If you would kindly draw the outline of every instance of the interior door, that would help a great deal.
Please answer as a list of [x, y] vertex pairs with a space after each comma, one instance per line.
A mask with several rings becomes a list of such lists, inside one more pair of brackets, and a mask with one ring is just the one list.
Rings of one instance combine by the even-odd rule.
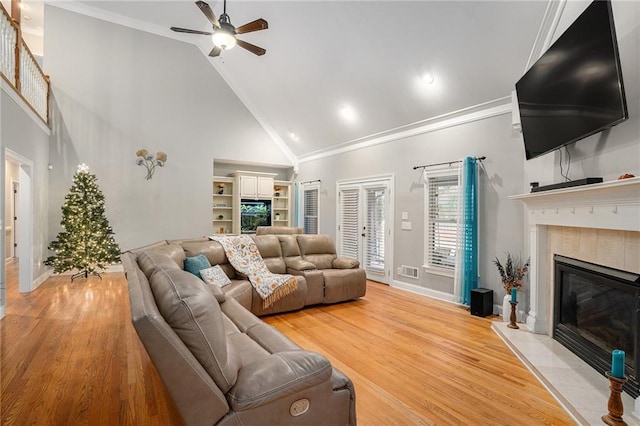
[[392, 229], [391, 207], [392, 203], [391, 195], [392, 179], [369, 179], [352, 183], [338, 182], [338, 251], [340, 256], [357, 258], [366, 273], [368, 279], [389, 284], [391, 277], [391, 270], [392, 266], [390, 261]]

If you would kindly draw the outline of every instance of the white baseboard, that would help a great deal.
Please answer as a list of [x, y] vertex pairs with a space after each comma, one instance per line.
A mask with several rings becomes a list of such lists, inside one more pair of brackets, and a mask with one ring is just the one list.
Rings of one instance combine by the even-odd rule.
[[455, 301], [455, 296], [451, 294], [439, 291], [418, 286], [414, 284], [406, 283], [401, 281], [393, 280], [391, 287], [392, 287], [408, 291], [414, 293], [422, 295], [435, 299], [459, 305], [461, 305]]
[[46, 280], [53, 275], [53, 269], [49, 268], [47, 268], [44, 273], [34, 280], [32, 284], [32, 291], [39, 287]]

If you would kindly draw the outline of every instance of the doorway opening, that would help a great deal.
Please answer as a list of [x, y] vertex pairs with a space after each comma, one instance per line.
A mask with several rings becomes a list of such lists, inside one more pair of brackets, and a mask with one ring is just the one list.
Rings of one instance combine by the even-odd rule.
[[[18, 292], [30, 292], [33, 288], [33, 199], [33, 162], [27, 158], [5, 147], [4, 153], [5, 171], [5, 196], [4, 223], [6, 228], [11, 228], [11, 236], [5, 231], [5, 255], [1, 257], [5, 263], [2, 268], [2, 283], [6, 283], [6, 258], [10, 257], [12, 262], [19, 262], [18, 271]], [[2, 298], [3, 306], [6, 300], [3, 290]]]

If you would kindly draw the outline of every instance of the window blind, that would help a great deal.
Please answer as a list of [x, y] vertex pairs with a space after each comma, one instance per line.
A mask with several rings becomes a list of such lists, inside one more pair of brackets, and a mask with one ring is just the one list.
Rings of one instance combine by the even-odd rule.
[[318, 208], [319, 210], [318, 201], [318, 187], [312, 188], [304, 188], [303, 193], [303, 223], [304, 233], [309, 234], [318, 234]]
[[455, 266], [456, 244], [458, 228], [458, 208], [459, 184], [457, 175], [440, 176], [428, 177], [428, 197], [427, 201], [428, 207], [427, 226], [428, 230], [427, 247], [427, 265], [433, 267], [453, 270]]
[[352, 189], [340, 190], [340, 234], [340, 255], [344, 257], [359, 258], [358, 253], [359, 240], [360, 236], [359, 229], [359, 206], [360, 202], [359, 197], [360, 190], [356, 188]]
[[366, 188], [366, 197], [367, 219], [365, 233], [366, 237], [365, 244], [365, 268], [384, 272], [385, 222], [385, 205], [386, 187], [379, 187], [377, 188]]

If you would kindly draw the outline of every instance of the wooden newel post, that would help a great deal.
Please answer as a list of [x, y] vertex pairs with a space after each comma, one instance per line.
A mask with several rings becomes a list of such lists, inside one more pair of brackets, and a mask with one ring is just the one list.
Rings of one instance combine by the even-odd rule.
[[606, 375], [610, 383], [610, 396], [608, 400], [608, 414], [602, 416], [602, 420], [605, 424], [615, 426], [626, 426], [627, 424], [622, 417], [624, 409], [621, 396], [622, 388], [624, 384], [627, 380], [626, 377], [621, 379], [611, 376], [611, 372], [605, 372]]

